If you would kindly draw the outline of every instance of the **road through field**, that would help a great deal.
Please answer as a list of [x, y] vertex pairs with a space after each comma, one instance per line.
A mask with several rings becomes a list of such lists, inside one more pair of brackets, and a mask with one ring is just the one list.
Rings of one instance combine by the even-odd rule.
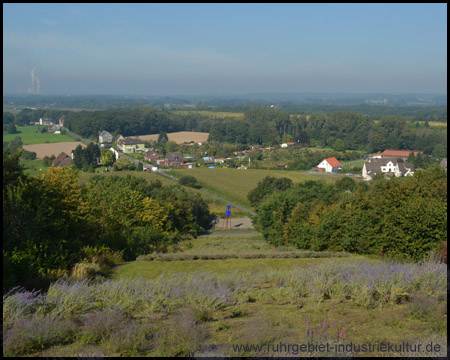
[[[221, 197], [208, 191], [204, 189], [198, 189], [201, 191], [214, 197], [226, 202], [232, 206], [237, 208], [254, 216], [256, 216], [256, 213], [253, 211], [243, 207], [239, 205]], [[160, 170], [160, 174], [173, 180], [177, 181], [179, 180], [175, 177], [168, 174], [166, 174], [164, 170]]]

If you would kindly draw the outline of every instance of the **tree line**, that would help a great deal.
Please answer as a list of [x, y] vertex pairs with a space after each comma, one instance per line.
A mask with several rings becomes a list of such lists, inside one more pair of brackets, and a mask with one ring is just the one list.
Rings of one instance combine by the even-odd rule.
[[[233, 118], [210, 118], [204, 115], [196, 114], [181, 115], [165, 110], [160, 110], [150, 107], [139, 107], [131, 109], [111, 109], [99, 111], [87, 111], [37, 110], [25, 109], [15, 116], [15, 125], [27, 124], [31, 121], [38, 121], [39, 117], [50, 116], [54, 119], [65, 114], [65, 126], [70, 130], [84, 137], [97, 138], [99, 132], [106, 130], [115, 135], [131, 136], [146, 134], [155, 134], [163, 132], [190, 131], [210, 132], [209, 140], [234, 144], [257, 144], [270, 146], [291, 141], [303, 146], [313, 146], [330, 147], [336, 151], [353, 150], [364, 150], [368, 152], [382, 151], [387, 148], [400, 149], [415, 149], [422, 150], [431, 155], [437, 143], [447, 146], [447, 133], [446, 126], [439, 129], [414, 127], [417, 116], [408, 116], [375, 113], [366, 115], [351, 111], [337, 110], [328, 114], [324, 112], [296, 114], [282, 110], [262, 108], [249, 108], [244, 111], [244, 120], [237, 120]], [[421, 114], [436, 115], [433, 111], [420, 110]], [[11, 116], [4, 114], [4, 120], [11, 122]], [[446, 107], [444, 112], [439, 115], [446, 119]]]
[[188, 236], [194, 236], [210, 227], [211, 215], [207, 205], [198, 194], [194, 195], [177, 186], [162, 186], [158, 180], [148, 184], [144, 179], [134, 177], [102, 176], [94, 177], [89, 183], [82, 185], [78, 178], [78, 171], [74, 168], [49, 168], [46, 173], [35, 177], [29, 177], [25, 175], [19, 161], [19, 151], [13, 154], [3, 152], [3, 208], [8, 210], [3, 212], [3, 281], [4, 291], [14, 286], [38, 287], [47, 281], [53, 280], [60, 270], [69, 270], [76, 263], [83, 259], [83, 252], [86, 247], [100, 248], [105, 247], [114, 251], [122, 251], [125, 260], [132, 260], [138, 255], [164, 250], [168, 245], [173, 244]]
[[248, 198], [257, 209], [256, 223], [255, 228], [262, 233], [268, 242], [275, 245], [293, 245], [300, 249], [315, 250], [347, 251], [352, 253], [400, 256], [418, 260], [443, 244], [447, 237], [447, 172], [438, 166], [432, 166], [426, 170], [417, 172], [412, 176], [387, 180], [378, 175], [371, 185], [356, 181], [348, 177], [340, 179], [334, 184], [328, 184], [318, 181], [308, 181], [294, 185], [287, 179], [283, 181], [270, 179], [266, 179], [259, 183], [257, 188], [248, 194]]

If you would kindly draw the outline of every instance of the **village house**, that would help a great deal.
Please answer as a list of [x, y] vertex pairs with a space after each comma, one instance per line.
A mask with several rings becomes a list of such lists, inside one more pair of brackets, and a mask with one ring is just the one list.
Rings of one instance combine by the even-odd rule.
[[118, 145], [120, 149], [123, 153], [136, 153], [143, 152], [146, 150], [144, 142], [142, 140], [135, 138], [126, 138], [123, 140], [118, 141]]
[[61, 126], [59, 125], [52, 125], [54, 126], [50, 126], [52, 127], [48, 129], [48, 132], [51, 133], [60, 134], [61, 132]]
[[395, 158], [386, 158], [382, 159], [376, 158], [372, 158], [365, 162], [362, 171], [362, 177], [366, 180], [370, 180], [377, 174], [383, 173], [384, 174], [395, 175], [396, 177], [407, 176], [412, 176], [414, 173], [414, 169], [413, 164], [404, 162], [400, 162]]
[[112, 143], [113, 139], [113, 135], [108, 132], [104, 130], [99, 135], [99, 143], [103, 144], [104, 143]]
[[324, 159], [321, 163], [317, 165], [314, 169], [320, 172], [337, 172], [341, 170], [342, 168], [342, 164], [334, 157], [329, 157], [331, 158]]
[[71, 156], [70, 156], [63, 152], [61, 152], [52, 162], [52, 166], [57, 167], [63, 167], [72, 165], [73, 162]]
[[157, 152], [150, 150], [149, 150], [145, 152], [144, 156], [144, 160], [151, 162], [155, 162], [161, 158], [161, 157]]
[[53, 121], [51, 119], [47, 118], [40, 118], [39, 123], [39, 125], [48, 125], [46, 126], [54, 125]]
[[440, 163], [439, 166], [447, 170], [447, 158], [443, 158]]
[[295, 145], [295, 143], [293, 142], [287, 142], [280, 145], [283, 149], [284, 148], [289, 147]]
[[174, 153], [170, 153], [166, 154], [166, 161], [167, 167], [182, 167], [184, 160], [183, 156], [180, 152], [176, 152]]

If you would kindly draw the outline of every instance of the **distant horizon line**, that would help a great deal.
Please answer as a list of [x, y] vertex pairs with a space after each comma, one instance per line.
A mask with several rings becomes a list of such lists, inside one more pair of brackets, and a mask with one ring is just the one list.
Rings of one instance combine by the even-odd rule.
[[7, 96], [18, 95], [42, 97], [45, 96], [118, 96], [129, 97], [127, 96], [136, 97], [140, 96], [163, 97], [167, 97], [182, 96], [187, 97], [210, 96], [219, 96], [217, 97], [231, 96], [266, 95], [342, 95], [360, 96], [375, 95], [388, 95], [392, 96], [411, 95], [447, 96], [447, 93], [416, 92], [364, 92], [360, 93], [356, 92], [269, 92], [264, 91], [260, 92], [230, 93], [209, 93], [187, 94], [130, 94], [125, 93], [121, 94], [107, 93], [76, 93], [72, 94], [68, 93], [60, 94], [62, 93], [34, 94], [23, 92], [4, 93], [3, 97]]

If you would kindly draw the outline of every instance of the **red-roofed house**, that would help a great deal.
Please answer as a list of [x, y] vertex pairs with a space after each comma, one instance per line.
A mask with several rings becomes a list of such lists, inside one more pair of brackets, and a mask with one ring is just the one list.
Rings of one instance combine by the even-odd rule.
[[423, 151], [419, 151], [415, 150], [414, 151], [408, 150], [396, 150], [386, 149], [380, 154], [375, 155], [377, 156], [373, 156], [373, 158], [401, 158], [404, 160], [406, 160], [412, 152], [414, 155], [416, 157], [419, 152], [423, 157]]
[[317, 168], [319, 172], [336, 172], [342, 169], [342, 166], [340, 162], [334, 157], [329, 157], [331, 158], [324, 159], [320, 164], [315, 167], [316, 170]]

